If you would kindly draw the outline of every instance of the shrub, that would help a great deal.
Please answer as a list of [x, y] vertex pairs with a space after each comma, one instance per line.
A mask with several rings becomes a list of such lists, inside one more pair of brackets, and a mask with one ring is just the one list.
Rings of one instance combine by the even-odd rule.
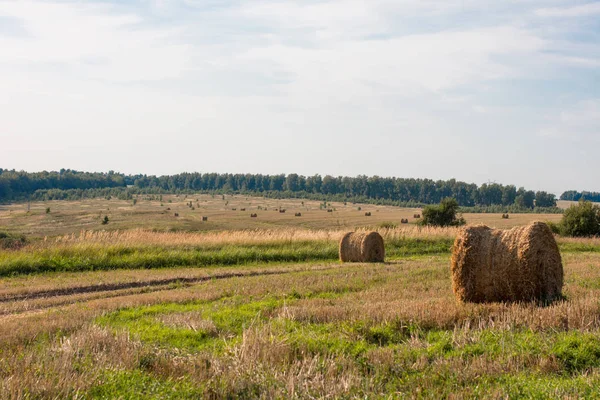
[[427, 206], [423, 209], [422, 218], [419, 222], [420, 225], [428, 225], [444, 227], [447, 226], [458, 226], [463, 225], [467, 222], [461, 217], [457, 216], [457, 212], [459, 207], [458, 202], [453, 198], [444, 198], [438, 206]]
[[102, 221], [102, 225], [107, 225], [109, 221], [109, 217], [107, 216], [106, 215]]
[[4, 232], [0, 232], [0, 249], [16, 249], [20, 248], [26, 244], [28, 240], [24, 237], [26, 236], [9, 234]]
[[551, 231], [555, 234], [560, 234], [561, 232], [561, 225], [557, 223], [550, 221], [546, 221], [545, 223], [547, 224]]
[[600, 235], [600, 207], [588, 201], [580, 200], [577, 205], [573, 205], [565, 211], [562, 219], [560, 223], [560, 233], [567, 236], [593, 236]]

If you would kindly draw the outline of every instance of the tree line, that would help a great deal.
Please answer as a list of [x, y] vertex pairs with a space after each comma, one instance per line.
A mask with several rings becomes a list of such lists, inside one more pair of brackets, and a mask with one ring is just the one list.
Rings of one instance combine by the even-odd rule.
[[560, 197], [560, 200], [578, 201], [582, 199], [593, 202], [600, 202], [600, 193], [596, 192], [586, 192], [588, 191], [579, 192], [574, 190], [570, 190], [562, 193]]
[[73, 196], [108, 195], [112, 188], [112, 195], [125, 196], [124, 188], [133, 189], [126, 192], [146, 193], [210, 192], [259, 194], [271, 197], [284, 194], [294, 197], [340, 199], [359, 202], [366, 200], [400, 204], [435, 204], [448, 197], [454, 198], [461, 207], [480, 207], [501, 206], [514, 208], [531, 209], [535, 207], [556, 207], [555, 195], [542, 191], [536, 192], [513, 186], [494, 183], [478, 185], [455, 180], [440, 180], [368, 176], [346, 177], [325, 175], [304, 176], [296, 174], [283, 174], [273, 175], [253, 174], [185, 173], [165, 176], [127, 175], [113, 172], [103, 173], [94, 173], [63, 169], [59, 171], [30, 173], [22, 171], [0, 169], [0, 202], [34, 199], [59, 199]]
[[0, 168], [0, 201], [22, 200], [27, 199], [38, 190], [52, 190], [97, 189], [117, 187], [126, 187], [125, 175], [115, 173], [111, 171], [108, 173], [93, 173], [62, 169], [57, 172], [49, 172], [45, 171], [41, 172], [30, 173], [22, 171], [6, 170]]

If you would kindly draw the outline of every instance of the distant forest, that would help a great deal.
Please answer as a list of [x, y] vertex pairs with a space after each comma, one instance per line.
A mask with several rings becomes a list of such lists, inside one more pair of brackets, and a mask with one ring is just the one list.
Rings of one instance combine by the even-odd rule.
[[572, 190], [563, 192], [565, 193], [561, 193], [560, 200], [578, 201], [582, 199], [594, 202], [600, 202], [600, 193], [596, 192], [586, 192], [588, 191], [579, 192]]
[[[375, 176], [339, 177], [314, 175], [308, 177], [296, 174], [265, 175], [255, 174], [184, 173], [167, 176], [127, 175], [113, 172], [103, 173], [94, 173], [63, 169], [57, 172], [29, 172], [0, 169], [0, 202], [33, 200], [72, 199], [87, 197], [112, 196], [129, 198], [135, 194], [184, 193], [197, 192], [258, 194], [269, 197], [289, 197], [336, 200], [359, 202], [375, 202], [381, 204], [414, 205], [438, 203], [445, 197], [454, 197], [462, 207], [504, 207], [515, 209], [551, 208], [556, 206], [555, 195], [542, 191], [536, 192], [513, 186], [493, 183], [478, 185], [461, 181], [400, 178], [386, 178]], [[583, 196], [589, 200], [600, 199], [599, 193], [569, 191], [562, 194], [560, 199], [577, 200]]]

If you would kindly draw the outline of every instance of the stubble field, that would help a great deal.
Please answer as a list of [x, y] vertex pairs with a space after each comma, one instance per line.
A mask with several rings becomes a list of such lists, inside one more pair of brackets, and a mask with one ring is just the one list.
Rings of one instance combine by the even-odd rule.
[[[29, 212], [24, 204], [0, 206], [0, 231], [27, 234], [32, 241], [20, 249], [0, 250], [0, 364], [0, 398], [556, 398], [597, 397], [600, 376], [600, 239], [558, 239], [565, 268], [564, 300], [543, 307], [536, 304], [462, 304], [455, 302], [450, 283], [449, 252], [456, 229], [418, 229], [412, 216], [420, 210], [335, 203], [323, 209], [318, 202], [237, 197], [216, 198], [201, 196], [164, 196], [161, 201], [86, 200], [78, 202], [33, 203]], [[337, 260], [337, 241], [344, 232], [357, 228], [378, 229], [386, 241], [386, 264], [340, 264]], [[557, 220], [561, 216], [521, 214], [504, 221], [498, 214], [466, 214], [467, 221], [505, 228], [534, 220]], [[107, 226], [100, 223], [104, 215], [110, 216]], [[409, 218], [410, 224], [399, 224], [400, 218]]]
[[[162, 201], [155, 196], [153, 200], [147, 200], [148, 196], [139, 195], [135, 205], [132, 200], [106, 199], [84, 199], [80, 201], [55, 201], [22, 203], [10, 205], [0, 205], [0, 226], [3, 231], [16, 232], [39, 237], [78, 233], [82, 230], [110, 230], [139, 228], [156, 230], [205, 231], [225, 230], [299, 228], [312, 229], [343, 229], [359, 227], [375, 227], [385, 223], [400, 225], [400, 219], [409, 219], [409, 225], [417, 222], [413, 215], [420, 214], [421, 209], [333, 202], [326, 204], [316, 201], [293, 199], [282, 200], [234, 195], [216, 196], [200, 194], [196, 195], [162, 195]], [[503, 228], [526, 224], [532, 220], [559, 221], [561, 216], [556, 214], [511, 214], [509, 219], [502, 219], [500, 214], [463, 214], [469, 224], [483, 223], [493, 227]], [[108, 225], [100, 224], [105, 215], [109, 217]], [[202, 216], [208, 217], [208, 221], [202, 222]], [[301, 217], [295, 217], [295, 213], [301, 213]], [[257, 218], [251, 218], [251, 214], [257, 214]], [[370, 218], [364, 215], [371, 211]], [[280, 213], [279, 209], [284, 209], [286, 213]], [[50, 213], [45, 212], [50, 207]]]

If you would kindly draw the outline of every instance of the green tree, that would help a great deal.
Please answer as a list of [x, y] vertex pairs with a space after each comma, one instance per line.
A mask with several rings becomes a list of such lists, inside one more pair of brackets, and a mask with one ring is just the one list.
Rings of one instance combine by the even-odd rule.
[[438, 226], [442, 227], [463, 225], [467, 222], [461, 217], [457, 216], [459, 205], [455, 198], [444, 198], [438, 206], [428, 206], [423, 209], [421, 221], [419, 223], [423, 225]]
[[573, 205], [565, 211], [562, 219], [560, 223], [560, 231], [563, 235], [572, 236], [593, 236], [600, 235], [600, 207], [588, 201], [580, 200], [577, 205]]
[[299, 178], [298, 174], [292, 173], [293, 174], [288, 174], [285, 180], [284, 187], [284, 189], [290, 191], [294, 192], [299, 190]]
[[556, 202], [555, 195], [553, 194], [548, 193], [544, 191], [539, 191], [536, 193], [535, 200], [535, 206], [538, 207], [554, 207], [556, 206]]
[[535, 192], [531, 191], [527, 191], [522, 188], [520, 188], [515, 199], [515, 205], [516, 205], [521, 208], [534, 208], [535, 194]]

